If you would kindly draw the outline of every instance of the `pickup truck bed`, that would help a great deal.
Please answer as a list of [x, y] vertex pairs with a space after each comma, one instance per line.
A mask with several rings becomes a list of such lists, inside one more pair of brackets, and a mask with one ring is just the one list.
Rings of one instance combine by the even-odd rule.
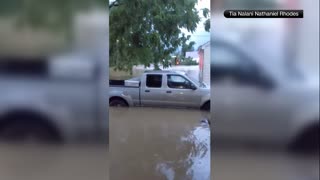
[[140, 87], [127, 86], [124, 84], [126, 84], [124, 80], [109, 80], [109, 86], [110, 92], [119, 92], [123, 93], [121, 95], [123, 96], [112, 96], [110, 99], [109, 105], [112, 106], [126, 106], [124, 107], [131, 106], [140, 106]]
[[123, 80], [109, 80], [109, 85], [112, 86], [124, 86], [125, 85], [125, 81]]

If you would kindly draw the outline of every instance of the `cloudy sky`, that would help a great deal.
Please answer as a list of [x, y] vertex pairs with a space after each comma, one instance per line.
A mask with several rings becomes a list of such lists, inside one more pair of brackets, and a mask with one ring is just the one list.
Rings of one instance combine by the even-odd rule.
[[195, 7], [200, 11], [200, 18], [201, 16], [202, 18], [201, 22], [198, 25], [197, 30], [192, 34], [188, 32], [185, 30], [183, 30], [184, 33], [192, 35], [190, 41], [195, 41], [196, 43], [194, 47], [195, 47], [195, 49], [199, 48], [197, 47], [209, 41], [210, 39], [210, 33], [205, 31], [203, 23], [204, 23], [206, 19], [202, 17], [202, 13], [201, 9], [203, 8], [207, 8], [210, 9], [210, 0], [198, 0], [198, 5]]

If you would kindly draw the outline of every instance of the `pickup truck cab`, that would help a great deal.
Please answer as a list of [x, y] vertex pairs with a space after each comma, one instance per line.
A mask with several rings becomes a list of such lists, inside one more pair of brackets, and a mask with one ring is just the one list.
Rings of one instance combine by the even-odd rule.
[[210, 110], [210, 90], [206, 84], [199, 82], [188, 76], [183, 73], [172, 71], [163, 71], [146, 71], [142, 76], [123, 81], [110, 81], [109, 102], [109, 106], [146, 106], [169, 107], [199, 108], [203, 110]]

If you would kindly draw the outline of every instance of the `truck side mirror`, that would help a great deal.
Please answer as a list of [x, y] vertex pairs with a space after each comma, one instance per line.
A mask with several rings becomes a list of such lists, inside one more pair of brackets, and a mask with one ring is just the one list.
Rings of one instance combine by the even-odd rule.
[[264, 73], [264, 71], [259, 71], [257, 74], [256, 78], [255, 78], [257, 82], [256, 82], [260, 88], [264, 89], [262, 90], [266, 90], [268, 91], [273, 89], [275, 85], [273, 80]]
[[198, 88], [192, 83], [190, 83], [190, 87], [192, 90], [196, 90]]
[[275, 86], [274, 82], [270, 79], [264, 76], [261, 76], [260, 79], [260, 87], [265, 90], [272, 90], [274, 87]]

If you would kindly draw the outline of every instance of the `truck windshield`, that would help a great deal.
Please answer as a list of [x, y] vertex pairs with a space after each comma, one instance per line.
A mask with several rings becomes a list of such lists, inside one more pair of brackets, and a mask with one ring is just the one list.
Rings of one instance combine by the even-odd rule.
[[201, 87], [206, 88], [207, 86], [206, 87], [205, 83], [199, 81], [192, 77], [188, 76], [189, 79], [199, 87]]

